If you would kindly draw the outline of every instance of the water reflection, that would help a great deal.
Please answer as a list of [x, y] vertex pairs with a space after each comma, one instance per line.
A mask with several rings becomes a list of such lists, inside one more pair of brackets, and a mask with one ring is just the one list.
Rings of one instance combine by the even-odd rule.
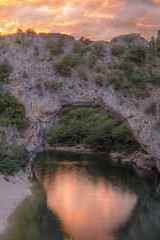
[[[106, 157], [77, 155], [64, 153], [54, 153], [48, 156], [48, 163], [39, 168], [35, 168], [40, 170], [36, 174], [43, 186], [45, 190], [47, 198], [47, 203], [52, 212], [58, 216], [62, 224], [64, 232], [68, 233], [75, 240], [98, 240], [131, 239], [136, 240], [141, 238], [150, 240], [159, 239], [160, 235], [160, 232], [153, 218], [151, 221], [152, 210], [154, 213], [155, 207], [159, 206], [153, 186], [143, 179], [139, 179], [132, 170], [111, 164]], [[153, 228], [157, 231], [148, 234], [147, 230]], [[156, 215], [160, 221], [159, 209], [157, 209]], [[151, 206], [147, 206], [148, 203], [155, 203]], [[149, 194], [153, 194], [151, 200]], [[144, 218], [148, 216], [148, 221]]]
[[156, 190], [156, 186], [154, 183], [154, 178], [143, 178], [138, 176], [130, 167], [126, 167], [112, 163], [107, 156], [97, 155], [87, 155], [51, 152], [52, 153], [44, 153], [39, 155], [33, 165], [34, 181], [32, 181], [32, 196], [23, 201], [10, 218], [10, 224], [4, 235], [0, 236], [0, 240], [67, 240], [65, 239], [84, 240], [160, 240], [160, 198], [159, 194]]
[[47, 196], [47, 202], [48, 206], [51, 210], [57, 214], [62, 221], [65, 231], [69, 233], [74, 239], [81, 240], [96, 240], [115, 239], [115, 234], [127, 221], [131, 215], [137, 201], [137, 196], [133, 193], [123, 191], [119, 188], [114, 186], [103, 178], [100, 178], [95, 182], [84, 173], [75, 169], [69, 169], [65, 166], [58, 170], [55, 175], [49, 179], [47, 177], [44, 181], [45, 188]]
[[28, 197], [20, 204], [9, 218], [8, 221], [9, 221], [9, 225], [5, 232], [1, 235], [0, 236], [0, 240], [56, 240], [63, 240], [63, 236], [60, 227], [58, 219], [47, 209], [45, 198], [44, 194], [40, 187], [37, 183], [32, 183], [32, 195]]

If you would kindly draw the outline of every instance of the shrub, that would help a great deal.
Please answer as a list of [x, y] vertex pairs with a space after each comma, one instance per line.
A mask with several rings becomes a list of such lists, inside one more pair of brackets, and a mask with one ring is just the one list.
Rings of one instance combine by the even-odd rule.
[[15, 36], [15, 43], [21, 47], [25, 48], [26, 47], [30, 47], [32, 44], [32, 39], [29, 37], [34, 35], [36, 34], [33, 30], [29, 29], [25, 32], [20, 29], [18, 30], [17, 31], [17, 32]]
[[0, 82], [5, 83], [7, 83], [9, 79], [9, 77], [12, 71], [12, 67], [9, 63], [5, 62], [3, 63], [1, 63], [0, 66]]
[[94, 53], [90, 52], [88, 52], [85, 56], [83, 61], [84, 61], [89, 68], [93, 68], [97, 61], [97, 57]]
[[124, 72], [127, 77], [131, 74], [130, 73], [134, 71], [135, 69], [136, 68], [137, 68], [136, 64], [132, 62], [126, 61], [124, 58], [124, 60], [120, 62], [119, 69]]
[[1, 144], [0, 147], [0, 172], [3, 174], [8, 175], [12, 175], [16, 173], [25, 168], [28, 160], [28, 156], [26, 151], [24, 147], [25, 146], [13, 145]]
[[4, 126], [13, 125], [20, 129], [20, 128], [24, 128], [26, 125], [27, 121], [25, 117], [25, 110], [23, 105], [17, 101], [17, 99], [13, 96], [6, 93], [4, 94], [1, 93], [0, 96], [0, 124]]
[[17, 36], [15, 40], [15, 43], [19, 45], [23, 45], [24, 43], [24, 38], [23, 40], [22, 36]]
[[88, 47], [86, 53], [83, 60], [85, 63], [89, 68], [93, 68], [96, 64], [99, 59], [100, 62], [100, 58], [104, 57], [105, 49], [103, 43], [98, 43], [98, 42], [93, 44], [89, 46]]
[[139, 86], [142, 85], [144, 86], [145, 83], [149, 82], [150, 79], [148, 74], [147, 74], [145, 70], [138, 68], [140, 69], [136, 69], [133, 71], [129, 73], [131, 74], [128, 74], [128, 80], [132, 82], [132, 84], [136, 85], [138, 84]]
[[103, 61], [100, 60], [96, 61], [96, 65], [95, 63], [94, 69], [97, 73], [101, 73], [106, 74], [107, 70], [107, 66]]
[[96, 125], [90, 129], [89, 133], [86, 137], [85, 139], [85, 143], [89, 144], [97, 149], [104, 149], [108, 151], [108, 152], [111, 151], [113, 141], [111, 133], [111, 129], [114, 127], [115, 123], [115, 121], [107, 116], [108, 117], [104, 119], [99, 122], [96, 121]]
[[157, 70], [156, 68], [155, 70], [151, 72], [151, 79], [150, 83], [154, 85], [160, 86], [160, 73], [159, 69]]
[[141, 67], [132, 62], [127, 62], [126, 59], [123, 59], [119, 65], [117, 69], [116, 68], [111, 70], [111, 73], [109, 74], [109, 78], [111, 82], [116, 89], [128, 89], [130, 93], [134, 94], [136, 96], [141, 96], [145, 94], [146, 94], [147, 88], [147, 84], [150, 83], [151, 83], [151, 74], [149, 68], [145, 67]]
[[56, 71], [60, 74], [64, 76], [68, 76], [70, 75], [73, 68], [79, 64], [80, 64], [81, 60], [79, 56], [80, 55], [74, 54], [70, 54], [66, 55], [59, 60], [55, 65]]
[[104, 57], [105, 49], [104, 43], [100, 42], [96, 42], [94, 43], [90, 46], [90, 50], [92, 53], [94, 55], [98, 57]]
[[[126, 125], [125, 123], [120, 123], [120, 124], [116, 126], [111, 130], [111, 134], [114, 142], [114, 150], [125, 150], [126, 148], [130, 150], [136, 150], [138, 148], [138, 144], [134, 139], [133, 135], [129, 129]], [[122, 143], [123, 141], [123, 145]]]
[[125, 53], [126, 49], [124, 46], [120, 45], [113, 45], [111, 48], [112, 55], [118, 57], [119, 57]]
[[74, 50], [72, 50], [74, 54], [77, 54], [83, 56], [86, 52], [87, 50], [88, 52], [89, 47], [87, 45], [80, 41], [76, 41], [74, 44], [73, 49]]
[[50, 40], [48, 41], [46, 45], [48, 50], [49, 50], [49, 51], [51, 55], [51, 56], [56, 55], [62, 54], [64, 51], [63, 46], [64, 48], [64, 40], [65, 39], [61, 38], [60, 39], [55, 42], [56, 41]]
[[110, 71], [107, 76], [108, 82], [112, 84], [113, 85], [115, 89], [121, 89], [129, 86], [127, 85], [129, 84], [127, 80], [126, 79], [124, 72], [119, 69], [114, 69]]
[[127, 151], [133, 149], [138, 146], [130, 130], [127, 125], [113, 118], [109, 113], [105, 113], [98, 108], [88, 108], [83, 107], [74, 109], [70, 108], [65, 110], [62, 117], [56, 127], [49, 129], [47, 136], [47, 140], [49, 144], [89, 144], [94, 147], [100, 149], [107, 149], [108, 151], [115, 150], [122, 150], [122, 149]]
[[31, 35], [36, 35], [37, 34], [35, 30], [31, 28], [29, 28], [25, 31], [27, 35], [28, 34]]
[[126, 61], [130, 61], [139, 65], [140, 64], [144, 64], [146, 60], [146, 58], [147, 52], [145, 47], [141, 46], [131, 46], [128, 51], [127, 55], [126, 56]]

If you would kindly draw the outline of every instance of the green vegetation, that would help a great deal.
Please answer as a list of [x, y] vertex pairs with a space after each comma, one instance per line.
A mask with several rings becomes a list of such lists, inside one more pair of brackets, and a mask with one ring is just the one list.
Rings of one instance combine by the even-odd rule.
[[57, 41], [56, 42], [52, 40], [48, 40], [46, 45], [49, 52], [51, 56], [62, 54], [64, 51], [64, 40], [65, 39], [61, 38]]
[[7, 126], [11, 125], [16, 127], [19, 129], [23, 128], [25, 127], [27, 122], [25, 116], [25, 110], [23, 105], [17, 101], [17, 99], [13, 96], [7, 93], [1, 93], [0, 96], [0, 125], [3, 126]]
[[142, 64], [144, 64], [146, 60], [147, 53], [147, 49], [143, 46], [141, 46], [137, 45], [139, 46], [134, 45], [136, 46], [131, 46], [128, 51], [125, 58], [125, 61], [133, 62], [137, 64], [137, 65]]
[[[148, 88], [152, 85], [160, 86], [160, 70], [159, 72], [160, 64], [160, 46], [160, 32], [157, 37], [152, 39], [149, 43], [143, 43], [136, 41], [136, 36], [138, 39], [138, 35], [131, 34], [126, 36], [126, 45], [117, 43], [115, 44], [107, 45], [107, 43], [101, 42], [93, 42], [75, 41], [73, 47], [68, 54], [66, 53], [59, 57], [54, 63], [56, 72], [64, 77], [69, 77], [72, 73], [73, 70], [77, 72], [81, 80], [88, 81], [94, 81], [98, 87], [107, 87], [111, 84], [117, 90], [123, 91], [127, 94], [139, 97], [144, 97], [148, 96]], [[109, 63], [106, 63], [105, 57], [109, 48], [111, 46], [111, 54]], [[57, 42], [57, 45], [53, 46], [58, 49], [60, 48], [56, 46], [61, 46], [61, 42]], [[57, 54], [61, 53], [60, 49], [59, 51], [55, 50]], [[88, 74], [91, 72], [93, 74]]]
[[103, 43], [99, 43], [85, 44], [86, 43], [80, 41], [76, 41], [74, 44], [72, 49], [70, 53], [63, 55], [63, 57], [62, 57], [56, 61], [55, 66], [57, 73], [58, 73], [63, 76], [70, 76], [73, 69], [77, 69], [75, 70], [79, 71], [79, 66], [81, 66], [80, 75], [81, 75], [85, 76], [84, 79], [85, 81], [87, 77], [84, 75], [86, 75], [82, 69], [82, 68], [86, 69], [86, 66], [90, 71], [90, 68], [93, 68], [98, 60], [99, 58], [103, 58], [104, 56], [105, 50], [104, 45]]
[[7, 130], [5, 132], [5, 127], [15, 126], [17, 129], [21, 129], [25, 127], [26, 125], [25, 111], [23, 105], [19, 103], [18, 102], [15, 98], [15, 97], [10, 95], [6, 93], [1, 93], [0, 96], [0, 123], [1, 127], [0, 136], [0, 173], [8, 175], [14, 174], [25, 167], [27, 162], [27, 153], [24, 146], [22, 145], [18, 145], [15, 141], [15, 144], [12, 144], [8, 141]]
[[[78, 176], [80, 174], [96, 188], [98, 182], [106, 183], [107, 185], [112, 186], [114, 191], [119, 191], [125, 194], [126, 193], [135, 194], [138, 200], [135, 208], [132, 213], [131, 217], [120, 230], [116, 232], [118, 239], [123, 240], [135, 240], [139, 239], [152, 240], [159, 240], [160, 234], [159, 222], [160, 214], [159, 208], [160, 208], [159, 194], [158, 189], [156, 190], [155, 182], [151, 181], [151, 179], [140, 177], [134, 170], [127, 166], [118, 165], [108, 160], [108, 156], [90, 154], [86, 155], [82, 154], [48, 152], [46, 153], [41, 153], [38, 157], [39, 164], [35, 166], [38, 174], [41, 178], [42, 184], [44, 179], [52, 179], [55, 173], [59, 167], [66, 172], [72, 170]], [[26, 198], [17, 208], [9, 219], [9, 225], [4, 234], [0, 236], [0, 240], [54, 240], [71, 239], [67, 237], [65, 239], [62, 235], [62, 229], [60, 223], [49, 209], [48, 211], [46, 199], [42, 190], [38, 183], [33, 182], [32, 189], [32, 195]], [[64, 161], [70, 163], [68, 169], [67, 166], [59, 163]], [[75, 199], [75, 204], [79, 204], [79, 200]], [[94, 217], [94, 208], [91, 217]], [[93, 203], [90, 207], [94, 207]], [[80, 164], [74, 164], [78, 162]]]
[[20, 47], [27, 48], [31, 46], [32, 44], [32, 39], [29, 37], [32, 35], [36, 35], [36, 31], [35, 33], [32, 29], [29, 29], [25, 31], [24, 31], [21, 29], [17, 29], [17, 32], [15, 36], [15, 44]]
[[[115, 90], [122, 91], [129, 95], [140, 97], [148, 96], [148, 89], [152, 86], [160, 87], [160, 32], [158, 32], [157, 36], [152, 38], [150, 42], [146, 42], [138, 34], [130, 34], [120, 38], [120, 42], [112, 41], [111, 44], [104, 42], [94, 42], [83, 38], [79, 40], [71, 41], [70, 46], [64, 37], [64, 36], [56, 38], [47, 38], [46, 43], [46, 48], [50, 54], [50, 60], [53, 60], [54, 69], [56, 73], [64, 77], [70, 77], [73, 71], [78, 73], [80, 79], [86, 81], [94, 81], [98, 87], [108, 87], [111, 83]], [[30, 41], [30, 34], [35, 34], [32, 30], [28, 30], [26, 33], [21, 30], [19, 30], [17, 34], [17, 43], [22, 44], [26, 41]], [[0, 68], [0, 81], [4, 81], [4, 79], [8, 79], [11, 69], [9, 66], [3, 64]], [[60, 89], [59, 83], [47, 82], [45, 87], [54, 91]], [[34, 47], [34, 53], [36, 57], [39, 53], [38, 48]]]
[[151, 71], [151, 82], [153, 85], [160, 86], [160, 68], [156, 69], [155, 69]]
[[143, 83], [147, 82], [147, 81], [149, 77], [146, 72], [143, 71], [143, 69], [137, 68], [130, 72], [130, 75], [128, 75], [128, 80], [132, 83], [136, 85], [137, 83], [140, 87], [140, 85], [143, 85]]
[[97, 73], [101, 73], [102, 74], [107, 75], [107, 68], [105, 63], [103, 62], [105, 61], [103, 61], [99, 59], [99, 60], [96, 61], [96, 63], [94, 67], [94, 71]]
[[84, 62], [88, 67], [91, 72], [96, 63], [98, 59], [98, 57], [91, 51], [89, 51], [83, 59]]
[[113, 85], [115, 89], [121, 89], [122, 85], [124, 89], [125, 86], [126, 88], [126, 84], [129, 83], [125, 81], [125, 77], [123, 71], [119, 69], [114, 69], [110, 71], [109, 70], [108, 79], [107, 77], [108, 82], [112, 84]]
[[100, 58], [105, 56], [105, 44], [102, 42], [97, 42], [90, 44], [90, 46], [88, 47], [88, 51], [92, 53], [92, 55], [96, 56], [96, 57]]
[[126, 49], [124, 46], [118, 45], [114, 45], [111, 47], [111, 51], [112, 55], [117, 57], [121, 56], [125, 53]]
[[151, 78], [150, 69], [145, 67], [147, 56], [147, 49], [141, 46], [136, 46], [132, 45], [129, 49], [126, 49], [122, 56], [119, 52], [114, 53], [114, 57], [115, 55], [119, 62], [111, 66], [108, 81], [111, 82], [114, 88], [120, 90], [124, 90], [126, 89], [129, 93], [134, 95], [137, 96], [143, 96], [143, 93], [146, 91], [147, 87], [147, 83], [151, 83]]
[[78, 54], [82, 56], [85, 55], [86, 52], [88, 48], [88, 45], [87, 45], [80, 41], [77, 41], [74, 43], [73, 50], [72, 49], [73, 53]]
[[61, 59], [56, 62], [55, 66], [57, 73], [59, 73], [61, 75], [66, 76], [70, 76], [72, 69], [76, 66], [80, 64], [81, 60], [78, 54], [70, 54], [63, 56]]
[[12, 66], [7, 62], [3, 62], [5, 63], [1, 63], [0, 66], [0, 83], [7, 83], [9, 79], [9, 77], [12, 71]]
[[[104, 63], [103, 56], [99, 51], [95, 53], [92, 48], [92, 43], [89, 50], [85, 57], [88, 68], [92, 68], [93, 73], [95, 77], [95, 81], [98, 87], [108, 87], [111, 83], [115, 90], [120, 90], [125, 92], [125, 94], [133, 95], [139, 97], [144, 97], [148, 96], [149, 92], [148, 90], [150, 86], [160, 86], [160, 53], [160, 31], [156, 38], [152, 38], [148, 45], [144, 43], [144, 45], [135, 41], [135, 43], [132, 35], [128, 35], [126, 39], [126, 46], [122, 44], [118, 45], [118, 43], [111, 45], [112, 60], [109, 65]], [[104, 48], [102, 46], [102, 52], [104, 52]]]
[[148, 92], [148, 86], [153, 85], [160, 86], [160, 73], [159, 69], [160, 65], [160, 61], [159, 57], [158, 50], [159, 37], [151, 40], [150, 44], [147, 46], [133, 44], [129, 43], [128, 47], [124, 48], [124, 46], [113, 45], [111, 50], [112, 50], [113, 61], [108, 68], [109, 70], [108, 78], [103, 78], [107, 81], [112, 83], [113, 87], [117, 90], [127, 90], [129, 94], [136, 96], [141, 97], [147, 96]]
[[16, 145], [17, 144], [11, 145], [4, 143], [4, 139], [1, 140], [0, 149], [0, 173], [7, 175], [13, 175], [21, 170], [23, 170], [26, 166], [28, 158], [28, 156], [24, 146]]
[[18, 33], [16, 37], [15, 42], [17, 45], [24, 46], [24, 38], [23, 33]]
[[114, 150], [119, 151], [126, 150], [128, 151], [136, 149], [138, 145], [133, 136], [130, 130], [127, 125], [123, 122], [116, 120], [108, 113], [103, 112], [98, 108], [86, 108], [80, 107], [82, 108], [70, 109], [65, 109], [62, 117], [57, 126], [49, 130], [47, 136], [47, 140], [49, 144], [88, 144], [95, 148], [100, 149], [104, 149], [109, 151]]

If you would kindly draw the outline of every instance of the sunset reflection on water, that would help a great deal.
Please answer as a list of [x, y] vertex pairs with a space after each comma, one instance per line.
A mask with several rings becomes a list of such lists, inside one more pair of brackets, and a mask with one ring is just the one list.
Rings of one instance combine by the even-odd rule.
[[54, 174], [46, 175], [43, 180], [43, 183], [47, 198], [48, 207], [58, 216], [62, 223], [64, 231], [70, 235], [74, 240], [110, 240], [115, 239], [118, 232], [130, 218], [137, 202], [137, 195], [126, 190], [122, 190], [120, 187], [112, 185], [112, 183], [108, 181], [103, 177], [99, 177], [95, 179], [88, 175], [87, 171], [62, 164], [64, 166], [58, 169]]

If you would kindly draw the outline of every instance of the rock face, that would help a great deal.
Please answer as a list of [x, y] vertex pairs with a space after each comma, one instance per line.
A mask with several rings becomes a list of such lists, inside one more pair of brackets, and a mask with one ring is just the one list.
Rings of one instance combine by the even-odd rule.
[[[43, 145], [44, 130], [50, 127], [55, 121], [57, 113], [66, 105], [79, 105], [83, 104], [94, 105], [100, 105], [106, 109], [116, 113], [127, 121], [137, 140], [148, 153], [155, 159], [157, 167], [160, 169], [160, 126], [159, 122], [160, 110], [159, 106], [160, 92], [160, 88], [150, 86], [149, 94], [142, 98], [138, 98], [123, 91], [123, 89], [117, 90], [110, 81], [108, 84], [100, 84], [95, 77], [97, 74], [95, 67], [100, 68], [102, 66], [107, 70], [109, 66], [118, 60], [112, 56], [111, 50], [113, 45], [118, 44], [120, 45], [125, 44], [126, 37], [116, 38], [109, 43], [105, 42], [99, 43], [92, 42], [89, 44], [74, 40], [74, 38], [69, 36], [57, 34], [45, 34], [23, 33], [16, 33], [18, 34], [8, 36], [0, 37], [0, 64], [6, 62], [12, 66], [13, 70], [9, 78], [9, 82], [3, 85], [3, 91], [9, 92], [13, 95], [25, 106], [26, 116], [29, 122], [29, 127], [21, 134], [21, 140], [25, 145], [30, 153], [41, 149]], [[69, 65], [68, 69], [57, 70], [57, 63], [67, 54], [72, 54], [73, 48], [76, 53], [75, 44], [86, 44], [86, 48], [99, 45], [103, 46], [103, 52], [98, 52], [96, 63], [88, 67], [83, 62], [78, 60], [78, 66], [74, 63]], [[127, 37], [131, 43], [133, 41], [133, 45], [144, 45], [146, 48], [149, 44], [146, 40], [136, 34]], [[155, 108], [154, 113], [150, 111], [146, 111], [153, 103]], [[86, 49], [86, 57], [88, 60], [90, 56]], [[61, 46], [56, 45], [61, 40]], [[106, 70], [106, 83], [108, 76]]]
[[126, 46], [127, 45], [131, 43], [135, 45], [141, 45], [143, 46], [148, 45], [148, 41], [146, 40], [144, 39], [146, 38], [141, 37], [141, 35], [136, 33], [132, 33], [134, 34], [123, 35], [116, 37], [111, 40], [111, 44], [118, 44]]

